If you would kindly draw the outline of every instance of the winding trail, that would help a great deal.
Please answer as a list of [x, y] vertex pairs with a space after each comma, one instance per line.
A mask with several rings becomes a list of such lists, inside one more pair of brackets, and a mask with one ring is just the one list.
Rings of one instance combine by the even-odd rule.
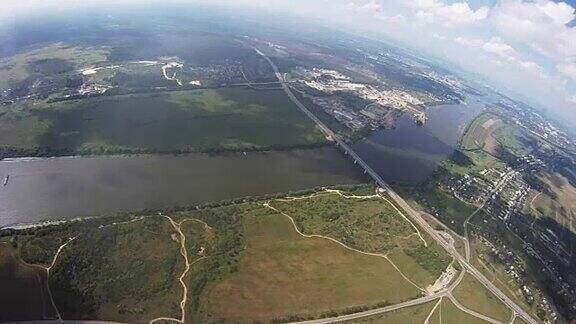
[[161, 317], [153, 319], [149, 322], [151, 324], [160, 321], [168, 321], [180, 323], [186, 323], [186, 306], [188, 299], [188, 288], [184, 280], [193, 265], [207, 258], [205, 255], [191, 262], [189, 261], [188, 254], [186, 247], [186, 237], [181, 228], [182, 224], [189, 221], [197, 222], [203, 225], [205, 229], [213, 229], [207, 223], [201, 220], [190, 218], [184, 219], [177, 223], [169, 216], [159, 213], [159, 215], [167, 219], [180, 237], [179, 244], [180, 242], [180, 252], [183, 257], [185, 262], [185, 266], [184, 270], [179, 277], [179, 281], [183, 289], [182, 299], [180, 303], [181, 314], [181, 318], [179, 319], [168, 317]]
[[181, 323], [185, 323], [186, 315], [186, 305], [187, 301], [188, 289], [184, 279], [188, 273], [191, 265], [189, 261], [186, 246], [186, 237], [181, 229], [181, 225], [183, 221], [177, 224], [171, 217], [159, 213], [159, 215], [166, 218], [180, 237], [179, 244], [180, 242], [180, 252], [183, 257], [185, 262], [185, 266], [184, 270], [180, 276], [179, 275], [179, 280], [183, 289], [183, 294], [182, 299], [180, 303], [181, 313], [181, 318], [179, 319], [165, 317], [153, 319], [148, 323], [152, 323], [163, 320], [166, 321], [173, 321]]

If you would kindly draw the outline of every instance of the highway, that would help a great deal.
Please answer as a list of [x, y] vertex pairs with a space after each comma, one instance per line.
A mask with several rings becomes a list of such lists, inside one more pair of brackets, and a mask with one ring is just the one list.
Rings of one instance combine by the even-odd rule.
[[256, 52], [264, 58], [271, 66], [283, 89], [296, 106], [311, 119], [315, 122], [317, 126], [343, 150], [348, 155], [371, 177], [379, 187], [383, 189], [398, 206], [405, 210], [408, 215], [416, 222], [441, 246], [471, 274], [515, 313], [525, 321], [534, 324], [538, 323], [529, 314], [516, 304], [469, 262], [466, 258], [459, 253], [434, 230], [419, 213], [410, 207], [403, 198], [396, 194], [394, 190], [346, 143], [342, 140], [300, 102], [290, 89], [289, 85], [285, 84], [284, 79], [277, 67], [271, 59], [259, 50], [255, 48]]

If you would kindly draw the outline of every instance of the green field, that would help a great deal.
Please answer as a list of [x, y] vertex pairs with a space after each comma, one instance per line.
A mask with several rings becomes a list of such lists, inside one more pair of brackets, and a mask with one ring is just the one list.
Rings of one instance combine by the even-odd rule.
[[494, 295], [489, 291], [474, 278], [467, 274], [462, 281], [454, 291], [454, 297], [463, 305], [468, 308], [484, 315], [503, 322], [509, 321], [513, 312]]
[[448, 298], [444, 298], [437, 306], [438, 300], [431, 301], [425, 304], [410, 307], [402, 308], [398, 310], [387, 312], [380, 315], [344, 322], [351, 324], [358, 324], [365, 323], [369, 324], [384, 323], [412, 323], [417, 324], [424, 323], [428, 317], [428, 323], [435, 324], [439, 324], [443, 323], [452, 324], [460, 323], [481, 324], [486, 323], [485, 321], [468, 314], [458, 309]]
[[103, 154], [157, 152], [175, 152], [264, 149], [302, 147], [323, 144], [326, 140], [309, 119], [297, 109], [281, 91], [257, 91], [237, 88], [231, 89], [184, 91], [90, 98], [78, 100], [13, 107], [0, 116], [0, 146], [24, 150], [33, 155]]
[[531, 213], [537, 217], [549, 217], [565, 228], [576, 234], [576, 228], [574, 228], [573, 223], [576, 218], [576, 189], [567, 178], [558, 173], [542, 172], [538, 175], [538, 179], [548, 187], [548, 192], [540, 192], [530, 198], [528, 202], [527, 207]]

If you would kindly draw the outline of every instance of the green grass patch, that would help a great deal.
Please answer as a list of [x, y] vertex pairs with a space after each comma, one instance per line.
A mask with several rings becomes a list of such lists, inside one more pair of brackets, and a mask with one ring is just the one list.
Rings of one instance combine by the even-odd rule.
[[503, 322], [509, 321], [512, 315], [512, 311], [473, 277], [468, 274], [466, 274], [463, 280], [454, 291], [454, 296], [461, 304], [470, 309], [487, 316]]

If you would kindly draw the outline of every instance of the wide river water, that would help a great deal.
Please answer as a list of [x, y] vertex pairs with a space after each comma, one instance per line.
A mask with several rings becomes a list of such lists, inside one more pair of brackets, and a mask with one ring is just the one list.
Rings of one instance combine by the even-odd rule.
[[451, 156], [465, 128], [485, 108], [485, 103], [476, 98], [471, 98], [467, 104], [447, 105], [441, 105], [428, 108], [427, 113], [428, 119], [424, 126], [418, 126], [410, 114], [405, 114], [398, 120], [395, 128], [378, 130], [352, 146], [357, 152], [386, 182], [397, 182], [415, 184], [425, 180], [438, 166], [440, 162]]
[[[358, 183], [366, 180], [358, 168], [333, 147], [320, 149], [279, 152], [216, 155], [194, 154], [176, 156], [164, 155], [149, 156], [79, 157], [36, 159], [20, 159], [0, 161], [0, 181], [10, 174], [8, 184], [0, 188], [0, 226], [19, 224], [36, 223], [40, 221], [97, 215], [137, 209], [181, 206], [240, 197], [304, 189], [318, 186], [349, 183]], [[412, 117], [406, 114], [399, 119], [394, 129], [379, 130], [352, 146], [358, 154], [387, 181], [415, 184], [424, 180], [436, 169], [440, 162], [452, 154], [464, 129], [483, 109], [486, 104], [474, 98], [464, 105], [444, 105], [428, 108], [428, 121], [423, 127], [417, 126]]]
[[110, 157], [79, 157], [36, 159], [17, 159], [0, 161], [0, 179], [4, 182], [5, 176], [9, 175], [7, 186], [0, 185], [0, 226], [33, 223], [46, 220], [57, 220], [66, 218], [96, 215], [138, 209], [192, 205], [202, 202], [222, 200], [246, 196], [305, 189], [317, 186], [363, 182], [367, 180], [356, 166], [334, 148], [263, 153], [231, 154], [211, 156], [204, 154]]

